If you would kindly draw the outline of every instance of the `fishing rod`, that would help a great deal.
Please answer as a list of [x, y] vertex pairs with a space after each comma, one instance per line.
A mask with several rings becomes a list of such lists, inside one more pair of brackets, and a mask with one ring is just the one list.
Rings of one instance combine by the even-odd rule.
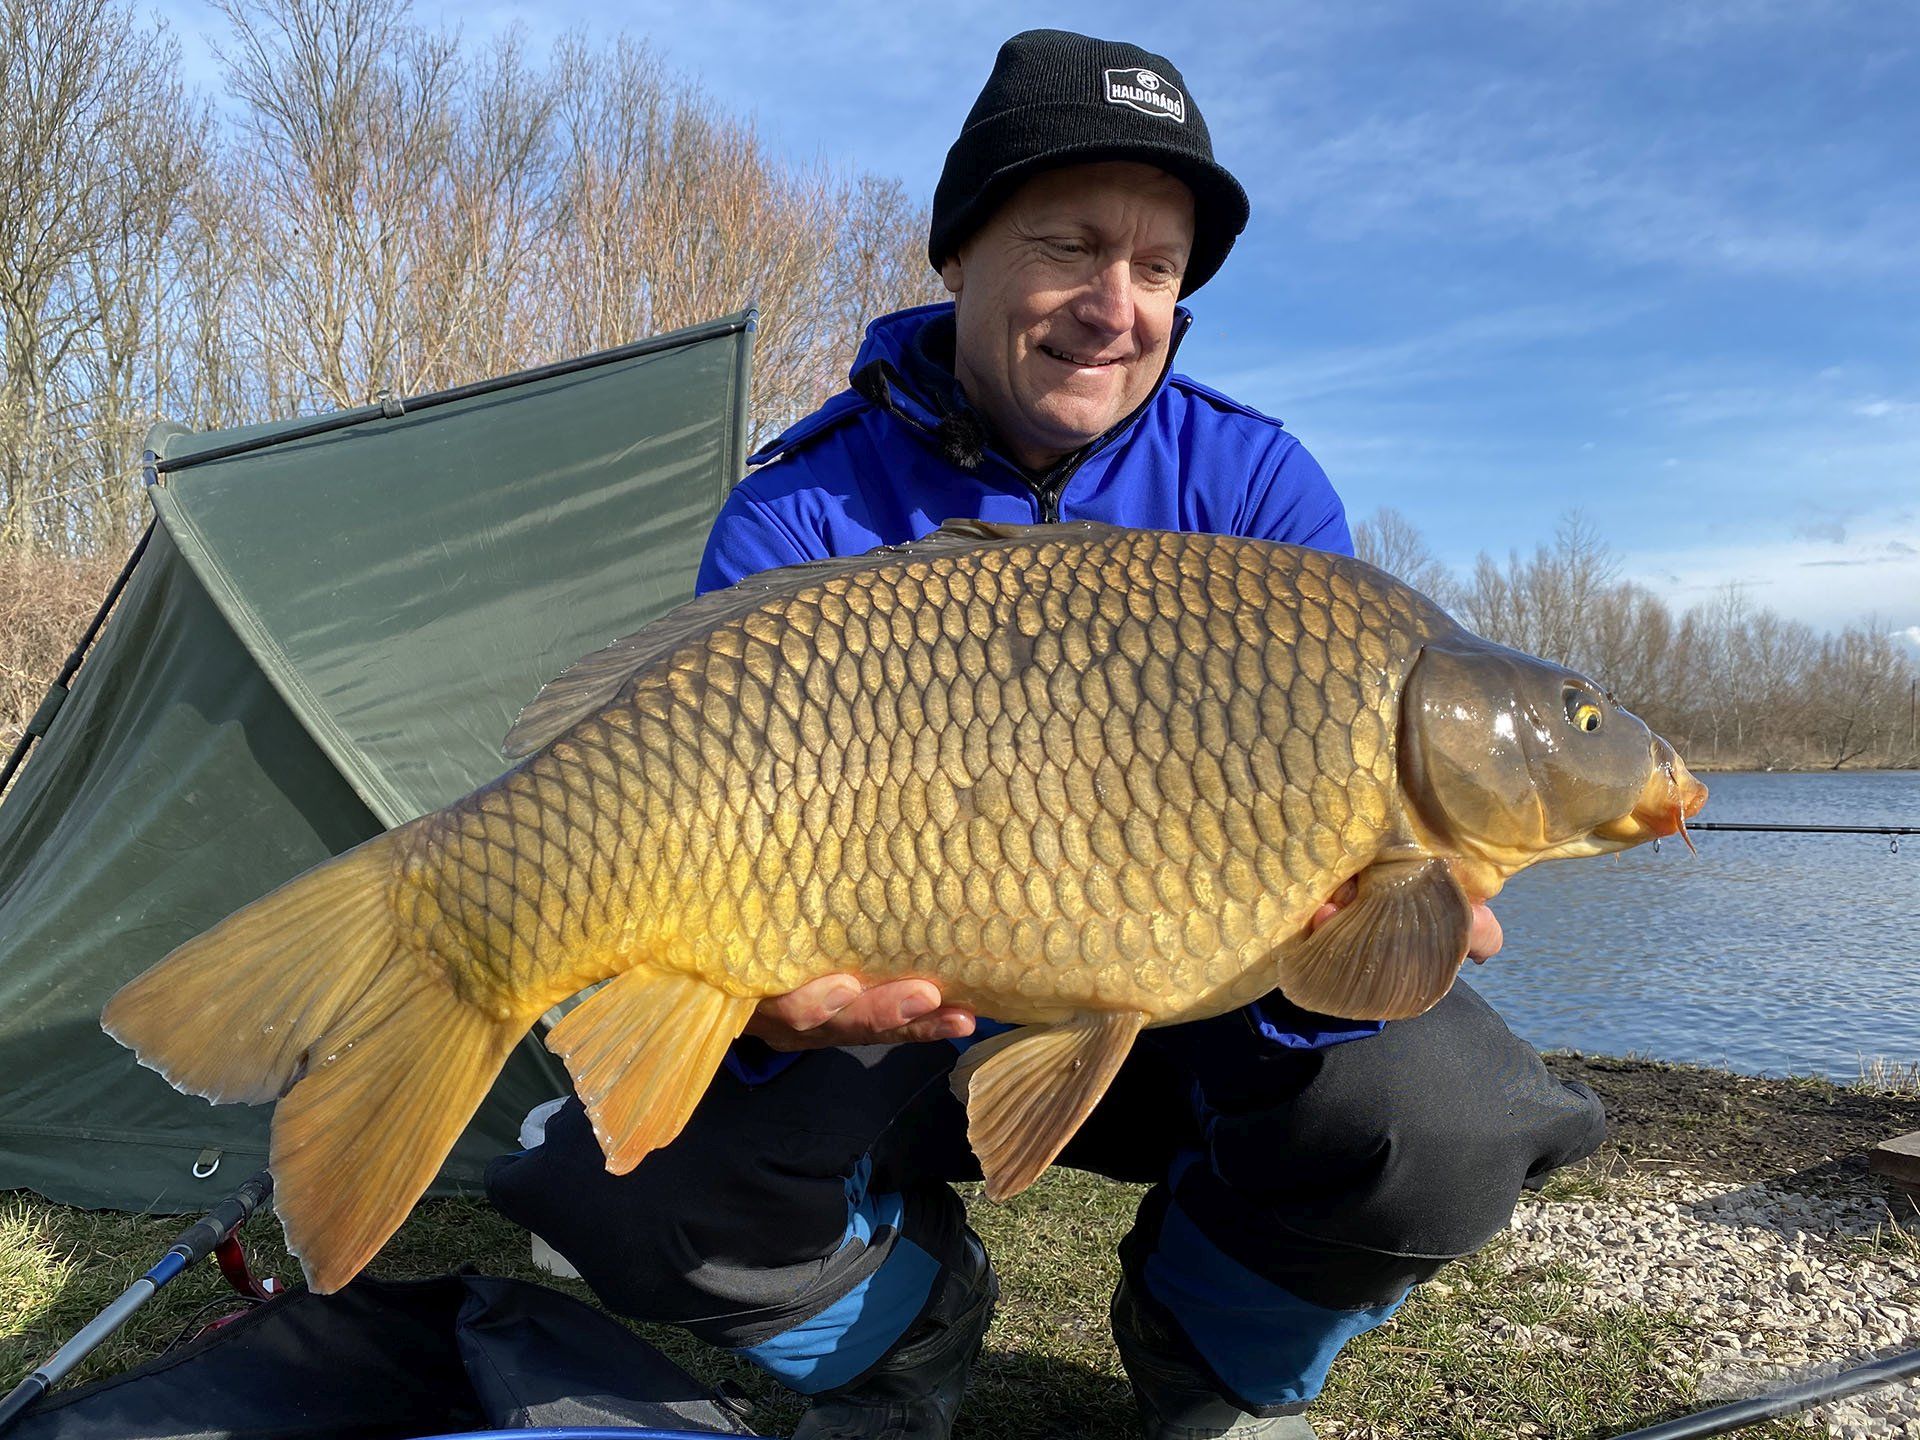
[[1765, 1395], [1727, 1404], [1618, 1436], [1613, 1440], [1691, 1440], [1724, 1434], [1774, 1418], [1781, 1417], [1886, 1384], [1920, 1375], [1920, 1350], [1912, 1350]]
[[[1920, 826], [1840, 825], [1816, 825], [1789, 823], [1708, 822], [1690, 821], [1684, 826], [1687, 833], [1704, 831], [1827, 834], [1862, 834], [1889, 837], [1890, 853], [1898, 854], [1901, 836], [1920, 835]], [[1661, 846], [1657, 837], [1654, 842], [1656, 852]]]
[[1724, 831], [1843, 834], [1870, 834], [1895, 836], [1920, 834], [1920, 826], [1830, 825], [1814, 825], [1786, 823], [1705, 822], [1689, 821], [1686, 828], [1690, 831], [1715, 830]]
[[[131, 1318], [152, 1295], [189, 1266], [219, 1250], [222, 1271], [238, 1287], [230, 1255], [224, 1252], [232, 1236], [273, 1190], [271, 1175], [262, 1169], [180, 1234], [162, 1258], [0, 1401], [0, 1430], [6, 1430], [18, 1417]], [[251, 1293], [263, 1295], [265, 1290], [255, 1285]]]

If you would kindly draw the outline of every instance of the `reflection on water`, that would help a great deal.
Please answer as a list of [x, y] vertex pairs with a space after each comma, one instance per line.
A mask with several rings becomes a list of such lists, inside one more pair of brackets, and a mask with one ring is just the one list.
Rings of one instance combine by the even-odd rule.
[[[1544, 864], [1515, 878], [1494, 905], [1508, 936], [1503, 954], [1467, 975], [1517, 1032], [1537, 1046], [1718, 1065], [1753, 1074], [1820, 1074], [1845, 1083], [1859, 1078], [1863, 1060], [1920, 1061], [1920, 837], [1908, 837], [1893, 855], [1886, 837], [1709, 833], [1697, 835], [1698, 858], [1674, 839], [1618, 856]], [[1920, 773], [1848, 772], [1812, 774], [1706, 774], [1711, 795], [1701, 821], [1920, 825]]]

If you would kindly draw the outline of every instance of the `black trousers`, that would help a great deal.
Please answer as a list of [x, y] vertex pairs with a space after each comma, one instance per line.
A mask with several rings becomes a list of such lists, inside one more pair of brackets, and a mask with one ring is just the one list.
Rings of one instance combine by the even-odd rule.
[[[1287, 1050], [1258, 1035], [1246, 1012], [1144, 1033], [1104, 1099], [1059, 1162], [1150, 1187], [1120, 1254], [1129, 1280], [1175, 1321], [1226, 1391], [1257, 1410], [1285, 1409], [1312, 1398], [1342, 1343], [1389, 1315], [1410, 1286], [1485, 1243], [1507, 1223], [1521, 1188], [1594, 1150], [1605, 1133], [1600, 1103], [1584, 1086], [1560, 1083], [1465, 983], [1431, 1011], [1369, 1037], [1318, 1050]], [[830, 1389], [867, 1367], [911, 1325], [942, 1266], [958, 1253], [964, 1209], [946, 1182], [979, 1176], [965, 1141], [964, 1113], [946, 1084], [958, 1050], [940, 1043], [811, 1052], [770, 1082], [751, 1087], [723, 1072], [678, 1139], [623, 1178], [609, 1175], [577, 1099], [553, 1116], [541, 1147], [496, 1161], [486, 1177], [495, 1205], [565, 1254], [607, 1306], [637, 1318], [680, 1325], [709, 1342], [742, 1350], [800, 1390]]]

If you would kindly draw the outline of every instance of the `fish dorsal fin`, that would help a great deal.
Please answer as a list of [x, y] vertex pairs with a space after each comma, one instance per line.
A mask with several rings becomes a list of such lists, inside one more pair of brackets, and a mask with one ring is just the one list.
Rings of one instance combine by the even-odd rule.
[[633, 676], [681, 648], [690, 640], [777, 597], [792, 594], [838, 576], [870, 570], [898, 560], [951, 554], [970, 549], [1047, 539], [1084, 541], [1117, 528], [1090, 522], [1043, 525], [1018, 525], [955, 517], [921, 539], [875, 549], [859, 555], [826, 558], [762, 572], [678, 606], [640, 630], [582, 658], [543, 687], [534, 700], [521, 711], [502, 743], [502, 755], [517, 760], [534, 752], [610, 702]]
[[1123, 527], [1092, 521], [1080, 521], [1033, 524], [993, 521], [970, 517], [954, 517], [946, 520], [932, 532], [918, 540], [872, 552], [876, 554], [931, 554], [971, 548], [994, 542], [1023, 541], [1035, 543], [1051, 540], [1064, 541], [1085, 541], [1120, 532]]
[[1379, 862], [1358, 874], [1356, 898], [1307, 936], [1287, 946], [1279, 957], [1278, 980], [1288, 1000], [1309, 1010], [1338, 1017], [1371, 1020], [1398, 1020], [1421, 1014], [1445, 996], [1467, 955], [1471, 905], [1444, 860]]
[[1044, 1172], [1104, 1094], [1148, 1018], [1141, 1012], [1081, 1012], [1063, 1023], [1042, 1027], [1024, 1027], [971, 1047], [954, 1070], [950, 1084], [967, 1108], [969, 1143], [981, 1165], [988, 1198], [999, 1202], [1021, 1192]]

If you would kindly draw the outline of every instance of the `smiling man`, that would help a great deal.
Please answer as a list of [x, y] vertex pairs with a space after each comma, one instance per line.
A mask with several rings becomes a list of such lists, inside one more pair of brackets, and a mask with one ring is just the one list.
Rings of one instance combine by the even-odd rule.
[[[1037, 30], [1008, 41], [947, 160], [934, 200], [928, 256], [954, 300], [875, 321], [845, 391], [762, 450], [714, 524], [701, 574], [705, 590], [772, 568], [918, 538], [954, 515], [1018, 522], [1072, 519], [1253, 536], [1351, 553], [1343, 508], [1317, 463], [1277, 421], [1172, 371], [1190, 297], [1222, 264], [1249, 215], [1246, 194], [1221, 165], [1180, 72], [1137, 46]], [[1307, 1014], [1275, 994], [1232, 1015], [1146, 1033], [1059, 1162], [1149, 1186], [1122, 1254], [1111, 1319], [1149, 1436], [1311, 1437], [1304, 1411], [1344, 1343], [1387, 1319], [1413, 1285], [1504, 1227], [1521, 1187], [1598, 1145], [1604, 1122], [1590, 1092], [1558, 1083], [1466, 985], [1423, 1016], [1384, 1027]], [[998, 1282], [949, 1180], [978, 1177], [947, 1077], [977, 1023], [921, 979], [865, 988], [843, 975], [765, 1003], [681, 1137], [626, 1177], [610, 1176], [577, 1100], [551, 1117], [542, 1145], [496, 1164], [487, 1178], [495, 1202], [566, 1255], [609, 1307], [731, 1347], [813, 1400], [795, 1437], [945, 1437], [992, 1312]], [[1470, 943], [1481, 959], [1500, 948], [1499, 927], [1482, 907]]]
[[957, 300], [953, 371], [960, 391], [990, 423], [1010, 458], [1031, 474], [1043, 474], [1133, 416], [1157, 390], [1170, 360], [1178, 296], [1194, 245], [1195, 199], [1185, 182], [1140, 162], [1111, 161], [1041, 172], [1028, 181], [939, 271]]

